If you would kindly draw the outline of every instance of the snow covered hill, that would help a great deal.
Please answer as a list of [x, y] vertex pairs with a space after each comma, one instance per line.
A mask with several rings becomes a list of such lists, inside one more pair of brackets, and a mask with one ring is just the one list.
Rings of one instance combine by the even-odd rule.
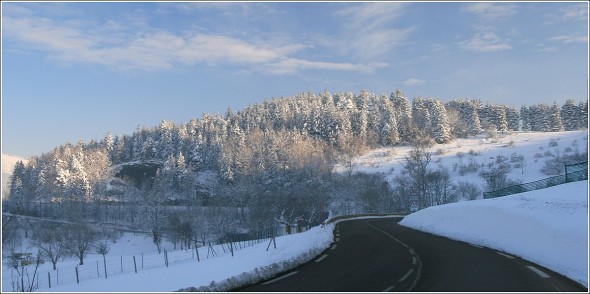
[[[448, 144], [436, 145], [431, 148], [432, 159], [428, 167], [433, 169], [441, 167], [447, 168], [451, 175], [451, 179], [456, 185], [459, 181], [472, 183], [478, 186], [481, 192], [485, 192], [485, 182], [478, 172], [484, 167], [498, 160], [498, 156], [503, 156], [513, 167], [507, 175], [508, 179], [524, 183], [539, 180], [550, 176], [541, 172], [546, 162], [557, 156], [577, 153], [582, 154], [587, 153], [588, 139], [588, 130], [565, 132], [515, 132], [491, 136], [484, 134], [464, 139], [456, 139]], [[403, 170], [404, 158], [414, 147], [408, 146], [400, 147], [386, 147], [373, 150], [353, 160], [353, 172], [384, 173], [390, 181]], [[346, 172], [345, 166], [337, 165], [334, 171], [341, 172]], [[522, 161], [517, 157], [521, 156]]]
[[5, 195], [4, 191], [8, 191], [10, 178], [14, 168], [14, 165], [20, 160], [22, 160], [24, 164], [25, 162], [26, 164], [27, 160], [17, 156], [13, 156], [5, 154], [1, 154], [2, 168], [1, 166], [2, 172], [2, 196], [4, 199]]

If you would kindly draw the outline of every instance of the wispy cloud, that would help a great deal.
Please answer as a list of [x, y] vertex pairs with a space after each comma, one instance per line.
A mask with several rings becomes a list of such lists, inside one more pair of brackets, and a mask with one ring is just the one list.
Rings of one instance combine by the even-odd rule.
[[556, 36], [549, 39], [552, 41], [556, 41], [566, 43], [588, 43], [588, 36], [582, 35], [559, 35], [561, 36]]
[[310, 69], [319, 69], [339, 71], [353, 71], [368, 73], [385, 66], [385, 64], [360, 64], [314, 61], [296, 58], [296, 54], [306, 49], [305, 45], [282, 43], [271, 40], [248, 40], [225, 35], [196, 32], [179, 34], [156, 28], [151, 28], [137, 32], [122, 30], [120, 26], [113, 22], [91, 25], [77, 25], [77, 22], [71, 22], [67, 25], [48, 18], [30, 16], [18, 17], [8, 16], [3, 19], [3, 31], [6, 35], [9, 47], [23, 47], [45, 53], [52, 59], [68, 63], [78, 63], [97, 64], [113, 69], [152, 72], [171, 69], [177, 66], [189, 66], [198, 64], [213, 65], [230, 65], [247, 66], [256, 70], [279, 74], [293, 73], [298, 71]]
[[487, 20], [497, 20], [505, 18], [518, 13], [515, 5], [511, 4], [502, 3], [484, 2], [479, 3], [467, 4], [462, 10], [469, 13], [476, 14], [482, 17]]
[[502, 39], [496, 34], [492, 32], [481, 32], [483, 33], [478, 33], [470, 39], [459, 42], [458, 44], [461, 48], [472, 51], [479, 52], [490, 52], [508, 50], [513, 48], [512, 46]]
[[575, 3], [575, 4], [560, 9], [559, 11], [560, 17], [562, 20], [571, 21], [587, 21], [588, 19], [588, 3]]
[[413, 29], [411, 28], [396, 28], [392, 27], [392, 22], [404, 15], [406, 7], [406, 3], [378, 3], [364, 3], [344, 8], [335, 12], [335, 15], [339, 17], [344, 24], [346, 35], [345, 43], [349, 51], [366, 60], [371, 60], [379, 57], [388, 52], [395, 47], [404, 43]]
[[421, 79], [413, 78], [411, 78], [404, 81], [404, 85], [409, 86], [416, 86], [421, 85], [426, 83], [426, 81]]

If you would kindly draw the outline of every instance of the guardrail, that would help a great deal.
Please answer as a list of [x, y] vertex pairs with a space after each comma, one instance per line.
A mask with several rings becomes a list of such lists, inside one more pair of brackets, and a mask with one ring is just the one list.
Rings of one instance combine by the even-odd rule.
[[536, 190], [548, 188], [554, 186], [572, 182], [580, 181], [588, 179], [587, 160], [586, 162], [582, 162], [565, 166], [566, 174], [555, 176], [532, 182], [510, 186], [505, 188], [494, 191], [486, 192], [483, 193], [484, 199], [495, 198], [515, 194]]

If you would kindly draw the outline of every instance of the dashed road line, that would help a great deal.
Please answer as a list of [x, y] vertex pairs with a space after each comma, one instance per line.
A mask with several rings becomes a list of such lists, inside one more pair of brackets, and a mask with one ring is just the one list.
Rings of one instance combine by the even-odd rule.
[[483, 248], [483, 247], [478, 245], [469, 243], [469, 245], [470, 245], [477, 248]]
[[277, 281], [281, 280], [296, 274], [298, 273], [298, 271], [294, 271], [294, 272], [289, 273], [279, 277], [272, 280], [267, 281], [262, 283], [263, 284], [268, 284], [273, 283]]
[[332, 245], [333, 246], [329, 249], [333, 250], [336, 249], [337, 245], [338, 244], [336, 244]]
[[328, 256], [329, 255], [325, 254], [323, 255], [314, 261], [316, 262], [320, 262]]
[[409, 270], [408, 271], [402, 278], [400, 278], [399, 282], [401, 282], [408, 278], [413, 272], [414, 270], [413, 268]]
[[412, 258], [412, 263], [414, 266], [417, 262], [416, 258], [414, 255]]
[[496, 251], [496, 253], [509, 259], [515, 259], [515, 257], [498, 251]]
[[336, 237], [338, 238], [335, 238], [336, 243], [337, 242], [340, 241], [340, 238]]
[[395, 288], [395, 286], [391, 286], [383, 290], [383, 292], [388, 292]]
[[533, 266], [525, 266], [528, 268], [532, 271], [536, 273], [538, 275], [543, 278], [550, 278], [550, 276], [544, 272], [540, 270]]

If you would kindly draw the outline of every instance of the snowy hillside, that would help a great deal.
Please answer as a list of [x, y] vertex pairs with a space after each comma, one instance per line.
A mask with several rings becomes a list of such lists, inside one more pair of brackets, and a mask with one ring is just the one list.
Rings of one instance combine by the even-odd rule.
[[[428, 168], [446, 167], [451, 175], [451, 179], [455, 184], [460, 181], [472, 183], [480, 187], [481, 192], [485, 191], [485, 180], [477, 173], [490, 163], [495, 163], [499, 155], [503, 156], [510, 162], [512, 169], [507, 175], [508, 179], [524, 183], [550, 177], [540, 171], [546, 161], [557, 155], [561, 156], [577, 152], [581, 154], [587, 153], [588, 137], [588, 130], [560, 132], [515, 132], [507, 134], [496, 134], [494, 138], [484, 134], [464, 139], [456, 139], [448, 144], [440, 145], [435, 145], [431, 148], [432, 158]], [[390, 181], [403, 170], [404, 158], [412, 149], [409, 145], [400, 147], [386, 147], [373, 150], [362, 156], [355, 158], [353, 162], [353, 171], [372, 173], [384, 173]], [[345, 168], [339, 165], [334, 169], [339, 172], [345, 172]], [[522, 164], [515, 159], [522, 154]]]
[[5, 197], [4, 192], [8, 190], [10, 177], [14, 168], [14, 165], [20, 160], [22, 160], [24, 164], [25, 162], [26, 164], [27, 160], [19, 157], [17, 156], [13, 156], [5, 154], [2, 154], [1, 157], [2, 165], [1, 170], [2, 168], [2, 197]]

